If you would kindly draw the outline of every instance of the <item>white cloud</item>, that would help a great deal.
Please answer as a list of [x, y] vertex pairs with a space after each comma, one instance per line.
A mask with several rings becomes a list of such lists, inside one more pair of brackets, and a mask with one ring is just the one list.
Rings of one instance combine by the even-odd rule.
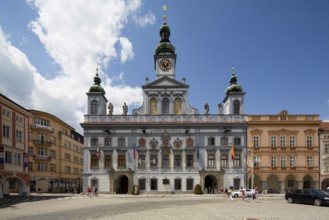
[[[30, 22], [30, 28], [38, 37], [49, 55], [59, 66], [61, 70], [53, 79], [45, 79], [46, 73], [40, 75], [24, 54], [8, 42], [1, 30], [0, 35], [0, 70], [1, 78], [0, 84], [1, 91], [10, 98], [17, 98], [24, 107], [32, 108], [52, 114], [69, 124], [81, 132], [80, 124], [86, 111], [87, 98], [85, 94], [93, 83], [97, 65], [101, 68], [111, 64], [112, 60], [119, 59], [123, 63], [134, 57], [133, 46], [129, 39], [120, 33], [131, 17], [135, 17], [134, 13], [138, 11], [141, 5], [141, 0], [133, 0], [129, 1], [119, 0], [96, 1], [84, 0], [58, 0], [54, 1], [46, 0], [28, 0], [29, 4], [37, 11], [38, 17]], [[102, 85], [107, 93], [107, 99], [113, 103], [115, 112], [121, 115], [123, 102], [130, 106], [139, 106], [142, 102], [142, 88], [122, 85], [113, 86], [111, 78], [100, 70]], [[119, 52], [114, 45], [120, 44]], [[124, 74], [120, 74], [120, 79], [124, 82], [123, 78]], [[2, 86], [1, 82], [7, 82]]]
[[139, 26], [144, 27], [147, 25], [154, 24], [156, 20], [156, 19], [155, 15], [151, 12], [149, 11], [144, 17], [140, 17], [136, 16], [134, 18], [135, 21]]

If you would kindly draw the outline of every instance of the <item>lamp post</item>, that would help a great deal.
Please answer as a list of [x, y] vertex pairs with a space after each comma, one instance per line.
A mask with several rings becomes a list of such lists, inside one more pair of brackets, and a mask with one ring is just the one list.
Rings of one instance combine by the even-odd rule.
[[147, 182], [146, 187], [147, 196], [148, 198], [148, 193], [150, 188], [149, 185], [149, 174], [150, 166], [151, 164], [155, 164], [156, 162], [154, 157], [153, 160], [151, 160], [150, 153], [147, 149], [146, 155], [144, 160], [143, 161], [140, 157], [138, 162], [140, 166], [143, 164], [145, 165], [146, 169], [146, 174], [147, 178], [146, 179], [146, 184]]

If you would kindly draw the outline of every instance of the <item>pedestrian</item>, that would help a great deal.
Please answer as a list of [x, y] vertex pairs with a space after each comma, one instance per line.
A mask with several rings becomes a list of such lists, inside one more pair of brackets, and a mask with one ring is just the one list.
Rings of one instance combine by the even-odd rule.
[[37, 191], [37, 194], [41, 195], [41, 188], [39, 187]]
[[251, 192], [252, 199], [255, 200], [256, 198], [256, 194], [255, 189], [252, 189]]
[[242, 186], [241, 188], [242, 199], [243, 203], [245, 199], [245, 190]]
[[97, 195], [97, 187], [95, 185], [93, 188], [93, 193], [96, 197]]
[[228, 191], [228, 200], [233, 200], [233, 187], [230, 187]]
[[223, 194], [223, 187], [221, 187], [220, 192], [221, 190], [221, 194]]
[[92, 191], [90, 186], [88, 186], [87, 189], [87, 195], [90, 196]]

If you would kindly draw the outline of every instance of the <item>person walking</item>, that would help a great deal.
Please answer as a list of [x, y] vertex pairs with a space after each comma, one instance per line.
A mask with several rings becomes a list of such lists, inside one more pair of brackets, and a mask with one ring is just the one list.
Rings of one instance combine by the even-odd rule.
[[242, 186], [241, 188], [242, 199], [243, 203], [245, 199], [245, 190]]
[[233, 200], [233, 187], [230, 187], [228, 191], [228, 200]]

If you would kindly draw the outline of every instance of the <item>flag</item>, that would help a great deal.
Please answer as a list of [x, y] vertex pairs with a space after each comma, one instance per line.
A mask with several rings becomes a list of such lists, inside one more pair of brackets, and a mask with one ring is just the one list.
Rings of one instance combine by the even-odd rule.
[[234, 150], [234, 145], [232, 144], [231, 157], [233, 161], [234, 159], [234, 153], [235, 155]]
[[133, 156], [135, 160], [136, 157], [136, 148], [134, 147], [133, 152]]

